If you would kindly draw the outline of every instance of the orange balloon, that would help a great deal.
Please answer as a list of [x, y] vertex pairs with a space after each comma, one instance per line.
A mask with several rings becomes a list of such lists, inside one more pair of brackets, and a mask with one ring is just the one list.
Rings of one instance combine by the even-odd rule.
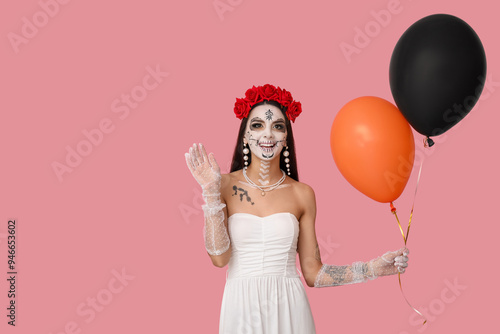
[[334, 119], [331, 129], [330, 139], [332, 154], [337, 167], [350, 184], [367, 196], [379, 202], [385, 203], [394, 201], [401, 195], [407, 183], [413, 167], [415, 152], [414, 138], [410, 125], [396, 106], [381, 98], [369, 96], [354, 99], [343, 106]]

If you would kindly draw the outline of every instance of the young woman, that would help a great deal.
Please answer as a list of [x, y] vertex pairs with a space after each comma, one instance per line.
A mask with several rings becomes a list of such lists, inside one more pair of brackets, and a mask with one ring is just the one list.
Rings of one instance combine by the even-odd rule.
[[206, 249], [214, 265], [221, 268], [228, 264], [228, 273], [221, 308], [219, 333], [267, 333], [310, 334], [315, 333], [315, 327], [308, 300], [295, 263], [298, 252], [303, 277], [309, 287], [325, 287], [364, 282], [379, 276], [391, 275], [404, 272], [408, 261], [408, 249], [404, 248], [397, 251], [387, 253], [366, 263], [356, 262], [351, 265], [336, 266], [322, 263], [315, 231], [316, 204], [313, 188], [298, 181], [294, 143], [291, 124], [302, 111], [300, 102], [294, 101], [290, 93], [283, 89], [268, 84], [248, 89], [243, 99], [237, 99], [235, 106], [235, 115], [242, 120], [235, 149], [230, 173], [222, 175], [212, 152], [208, 156], [203, 146], [194, 144], [186, 155], [186, 163], [192, 174], [201, 186], [206, 204], [202, 206], [205, 218], [204, 235]]

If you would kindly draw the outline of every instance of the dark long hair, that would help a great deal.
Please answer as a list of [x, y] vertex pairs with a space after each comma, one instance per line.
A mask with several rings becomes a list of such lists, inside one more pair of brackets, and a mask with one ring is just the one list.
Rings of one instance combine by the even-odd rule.
[[[255, 104], [252, 109], [259, 105], [266, 104], [273, 105], [281, 110], [285, 118], [285, 123], [287, 131], [287, 137], [286, 141], [288, 146], [290, 165], [290, 177], [299, 182], [297, 166], [295, 147], [292, 129], [290, 121], [286, 115], [286, 107], [282, 107], [277, 101], [265, 101]], [[243, 152], [243, 139], [246, 127], [248, 121], [248, 117], [242, 119], [233, 155], [230, 172], [233, 172], [241, 169], [244, 167]], [[287, 171], [286, 165], [283, 154], [280, 154], [280, 169]], [[251, 155], [250, 153], [248, 163], [251, 164]]]

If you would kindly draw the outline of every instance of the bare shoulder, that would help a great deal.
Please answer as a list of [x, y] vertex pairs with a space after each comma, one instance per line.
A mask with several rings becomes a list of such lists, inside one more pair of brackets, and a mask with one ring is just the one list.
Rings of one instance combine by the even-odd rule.
[[222, 174], [222, 180], [226, 179], [227, 181], [236, 180], [242, 175], [242, 171], [240, 170], [239, 170], [225, 174]]
[[[314, 222], [314, 218], [316, 213], [316, 203], [315, 194], [313, 188], [306, 183], [300, 182], [293, 180], [292, 184], [294, 193], [298, 201], [297, 202], [300, 207], [301, 215], [300, 221], [309, 221]], [[305, 220], [302, 218], [306, 218]]]
[[315, 194], [313, 188], [307, 184], [302, 182], [300, 182], [293, 180], [292, 186], [294, 187], [295, 191], [295, 192], [300, 199], [306, 201], [315, 201]]

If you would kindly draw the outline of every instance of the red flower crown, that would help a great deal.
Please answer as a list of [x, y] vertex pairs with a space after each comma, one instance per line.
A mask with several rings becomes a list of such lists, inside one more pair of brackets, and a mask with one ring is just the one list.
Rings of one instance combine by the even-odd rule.
[[245, 94], [245, 98], [236, 98], [236, 101], [234, 109], [237, 118], [242, 119], [247, 117], [252, 107], [256, 104], [265, 100], [269, 101], [270, 100], [278, 102], [281, 105], [286, 108], [286, 114], [290, 121], [294, 122], [295, 118], [302, 112], [301, 103], [294, 101], [290, 92], [266, 83], [264, 86], [253, 87], [247, 90]]

